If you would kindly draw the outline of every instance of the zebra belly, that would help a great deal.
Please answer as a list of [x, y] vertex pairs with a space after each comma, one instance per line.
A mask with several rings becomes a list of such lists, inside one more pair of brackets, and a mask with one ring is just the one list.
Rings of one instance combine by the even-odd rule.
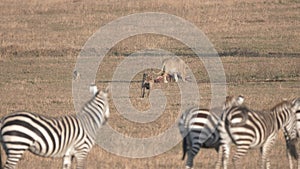
[[32, 146], [29, 147], [29, 151], [34, 154], [40, 156], [45, 157], [49, 157], [60, 158], [67, 155], [73, 155], [75, 153], [74, 146], [70, 145], [68, 146], [64, 146], [63, 148], [56, 151], [54, 149], [50, 150], [47, 152], [45, 152], [45, 148], [42, 148], [38, 142], [34, 142]]

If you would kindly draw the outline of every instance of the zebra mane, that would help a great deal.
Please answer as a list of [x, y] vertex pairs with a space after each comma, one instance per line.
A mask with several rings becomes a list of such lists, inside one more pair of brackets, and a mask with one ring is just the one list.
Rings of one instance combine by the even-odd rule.
[[277, 104], [272, 108], [271, 109], [272, 112], [276, 111], [274, 112], [282, 111], [284, 109], [290, 109], [292, 106], [291, 102], [286, 100], [283, 101]]
[[296, 98], [292, 100], [284, 100], [276, 105], [271, 109], [273, 111], [282, 109], [287, 108], [293, 108], [297, 109], [294, 111], [299, 111], [300, 109], [300, 97], [298, 98]]

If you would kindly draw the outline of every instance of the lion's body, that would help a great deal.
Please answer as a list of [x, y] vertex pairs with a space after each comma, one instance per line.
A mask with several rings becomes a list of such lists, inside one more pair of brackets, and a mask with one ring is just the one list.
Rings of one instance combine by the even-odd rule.
[[172, 58], [165, 59], [162, 64], [162, 68], [159, 74], [160, 74], [161, 72], [164, 79], [164, 83], [168, 83], [167, 79], [168, 75], [172, 76], [175, 80], [177, 83], [178, 81], [178, 76], [180, 76], [183, 82], [184, 81], [185, 83], [186, 73], [186, 66], [184, 62], [184, 61], [179, 58], [175, 57], [170, 57]]

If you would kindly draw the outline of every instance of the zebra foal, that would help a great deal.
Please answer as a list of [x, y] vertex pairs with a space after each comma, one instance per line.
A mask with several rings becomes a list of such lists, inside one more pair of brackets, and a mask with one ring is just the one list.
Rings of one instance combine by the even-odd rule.
[[76, 168], [80, 169], [84, 168], [87, 155], [95, 143], [96, 133], [99, 128], [106, 122], [109, 116], [108, 93], [108, 88], [104, 91], [95, 90], [94, 97], [86, 103], [81, 112], [76, 115], [69, 115], [55, 118], [47, 117], [33, 113], [23, 111], [21, 112], [16, 112], [5, 116], [1, 119], [0, 134], [1, 143], [5, 151], [7, 158], [4, 169], [14, 169], [24, 153], [27, 150], [36, 155], [44, 157], [63, 157], [63, 169], [69, 169], [71, 166], [72, 159], [75, 158], [77, 162]]
[[[221, 140], [220, 141], [220, 147], [218, 161], [216, 167], [218, 169], [221, 167], [221, 160], [223, 165], [224, 169], [227, 169], [227, 162], [229, 157], [230, 151], [230, 144], [234, 143], [237, 147], [236, 151], [233, 157], [233, 164], [235, 168], [239, 168], [237, 164], [240, 158], [246, 154], [250, 148], [261, 148], [262, 159], [262, 163], [261, 168], [270, 168], [269, 154], [272, 146], [276, 140], [277, 134], [280, 129], [284, 129], [287, 134], [290, 138], [292, 140], [296, 139], [297, 132], [296, 131], [296, 114], [295, 116], [296, 109], [298, 109], [300, 105], [300, 98], [299, 98], [292, 102], [286, 101], [280, 103], [273, 108], [269, 111], [262, 112], [254, 111], [244, 106], [234, 106], [227, 109], [225, 111], [219, 126], [218, 128], [220, 133]], [[294, 150], [295, 146], [288, 144], [288, 148], [289, 152], [294, 158], [298, 158], [296, 150]]]
[[[182, 114], [178, 124], [179, 129], [181, 134], [183, 138], [182, 145], [183, 151], [183, 155], [182, 159], [183, 161], [187, 152], [188, 158], [186, 164], [186, 169], [193, 169], [193, 162], [194, 158], [197, 154], [201, 148], [214, 148], [218, 152], [219, 144], [219, 139], [220, 137], [217, 128], [220, 119], [214, 112], [214, 110], [201, 109], [197, 107], [194, 107], [187, 110]], [[223, 109], [225, 109], [230, 106], [237, 106], [242, 104], [244, 100], [243, 96], [235, 97], [229, 96], [225, 101]]]

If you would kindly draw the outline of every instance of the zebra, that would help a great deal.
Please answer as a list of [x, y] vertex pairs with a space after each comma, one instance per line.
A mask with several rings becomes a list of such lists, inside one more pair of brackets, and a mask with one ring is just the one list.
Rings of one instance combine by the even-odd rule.
[[[288, 133], [288, 132], [285, 128], [283, 131], [285, 137], [287, 148], [287, 157], [288, 155], [290, 169], [294, 169], [293, 168], [292, 153], [290, 152], [294, 149], [293, 148], [290, 150], [291, 146], [292, 147], [296, 144], [293, 142], [297, 140], [295, 139], [292, 140]], [[297, 106], [296, 109], [294, 111], [296, 115], [296, 124], [297, 134], [297, 138], [299, 138], [300, 136], [300, 107], [299, 105], [297, 109]], [[291, 100], [292, 104], [294, 104], [297, 100], [298, 99], [295, 99]], [[300, 163], [297, 158], [298, 166], [299, 169], [300, 167]]]
[[[278, 104], [269, 111], [261, 111], [261, 112], [252, 110], [245, 106], [232, 106], [225, 110], [224, 116], [219, 124], [218, 129], [220, 133], [220, 143], [218, 161], [216, 167], [218, 169], [221, 167], [221, 160], [224, 169], [227, 169], [227, 163], [230, 153], [230, 144], [234, 143], [237, 147], [236, 151], [233, 157], [233, 164], [235, 168], [238, 168], [236, 164], [241, 157], [245, 155], [250, 148], [261, 148], [262, 159], [262, 163], [261, 168], [270, 168], [270, 162], [268, 157], [272, 146], [274, 143], [280, 129], [284, 129], [284, 130], [290, 138], [290, 140], [295, 140], [297, 135], [296, 128], [296, 118], [295, 114], [296, 110], [300, 105], [300, 97], [293, 102], [285, 101]], [[297, 159], [297, 152], [295, 149], [294, 141], [290, 141], [288, 145], [287, 144], [290, 155]]]
[[[178, 125], [181, 134], [183, 138], [182, 145], [183, 153], [182, 160], [184, 160], [187, 152], [188, 158], [186, 162], [186, 169], [189, 169], [193, 167], [193, 160], [197, 153], [199, 152], [200, 148], [213, 148], [218, 152], [219, 144], [219, 132], [217, 131], [217, 127], [220, 120], [219, 116], [213, 113], [218, 111], [213, 109], [210, 111], [206, 109], [201, 109], [197, 107], [193, 107], [186, 110], [181, 116]], [[225, 110], [228, 106], [239, 105], [243, 104], [244, 100], [244, 96], [239, 96], [235, 98], [231, 96], [228, 96], [224, 104], [223, 110], [224, 108]]]
[[24, 153], [27, 150], [36, 155], [44, 157], [63, 157], [63, 169], [69, 169], [74, 158], [76, 159], [77, 163], [76, 168], [80, 169], [84, 168], [87, 155], [95, 143], [96, 135], [99, 128], [104, 125], [108, 118], [110, 113], [108, 101], [108, 88], [103, 91], [97, 91], [94, 95], [83, 107], [80, 113], [76, 115], [67, 115], [59, 117], [48, 117], [33, 113], [24, 111], [16, 112], [2, 117], [0, 127], [0, 135], [1, 143], [5, 151], [7, 158], [4, 169], [14, 169]]

